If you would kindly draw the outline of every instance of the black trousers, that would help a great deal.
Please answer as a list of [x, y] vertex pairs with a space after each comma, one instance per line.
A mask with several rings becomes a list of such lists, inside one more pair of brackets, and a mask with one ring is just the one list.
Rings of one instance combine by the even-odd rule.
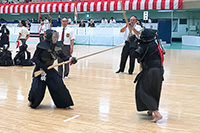
[[46, 81], [41, 81], [40, 78], [42, 76], [34, 77], [33, 79], [30, 92], [29, 93], [28, 99], [31, 103], [30, 106], [31, 108], [35, 108], [40, 105], [41, 101], [43, 100], [46, 88], [46, 86], [48, 87], [50, 94], [57, 108], [65, 108], [71, 106], [75, 105], [74, 104], [70, 94], [68, 90], [64, 84], [61, 77], [55, 69], [50, 69], [52, 70], [48, 70], [47, 77]]
[[[68, 76], [69, 72], [69, 63], [67, 64], [60, 66], [58, 66], [58, 71], [61, 75], [63, 78], [63, 67], [64, 65], [64, 77], [67, 76]], [[63, 45], [62, 48], [62, 52], [63, 52], [65, 56], [70, 56], [70, 45]], [[64, 62], [63, 61], [63, 60], [59, 58], [58, 59], [58, 63]]]
[[40, 34], [39, 38], [40, 40], [40, 42], [42, 42], [44, 38], [44, 34]]
[[120, 69], [118, 69], [122, 72], [124, 72], [125, 67], [128, 56], [129, 56], [130, 60], [129, 64], [129, 68], [128, 72], [131, 73], [134, 71], [135, 63], [135, 49], [134, 48], [130, 48], [129, 43], [126, 43], [122, 50], [121, 57], [120, 65]]
[[137, 109], [139, 111], [144, 111], [148, 110], [152, 111], [159, 110], [159, 104], [161, 91], [162, 87], [162, 83], [163, 79], [164, 69], [162, 68], [148, 68], [150, 69], [141, 70], [143, 71], [139, 74], [139, 78], [137, 75], [138, 80], [136, 86], [136, 90], [135, 94]]
[[26, 45], [26, 39], [20, 39], [22, 43], [22, 45]]

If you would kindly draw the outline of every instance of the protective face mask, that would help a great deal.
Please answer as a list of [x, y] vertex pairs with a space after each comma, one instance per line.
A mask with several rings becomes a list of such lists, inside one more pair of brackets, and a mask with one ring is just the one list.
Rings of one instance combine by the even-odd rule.
[[59, 33], [57, 32], [53, 32], [52, 37], [51, 41], [52, 39], [52, 44], [56, 44], [58, 40], [59, 36]]

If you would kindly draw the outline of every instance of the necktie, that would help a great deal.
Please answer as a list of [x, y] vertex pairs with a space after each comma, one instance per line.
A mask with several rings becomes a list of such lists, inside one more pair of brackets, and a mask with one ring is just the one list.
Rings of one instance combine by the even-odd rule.
[[62, 37], [61, 39], [64, 43], [64, 32], [65, 28], [63, 28]]

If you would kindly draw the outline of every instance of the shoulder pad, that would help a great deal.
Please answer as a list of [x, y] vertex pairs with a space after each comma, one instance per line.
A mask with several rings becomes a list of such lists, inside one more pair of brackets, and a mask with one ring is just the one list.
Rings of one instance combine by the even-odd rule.
[[58, 41], [56, 44], [56, 46], [60, 47], [63, 46], [63, 41]]
[[50, 47], [50, 42], [45, 40], [46, 41], [40, 42], [37, 46], [38, 48], [43, 49], [49, 49]]

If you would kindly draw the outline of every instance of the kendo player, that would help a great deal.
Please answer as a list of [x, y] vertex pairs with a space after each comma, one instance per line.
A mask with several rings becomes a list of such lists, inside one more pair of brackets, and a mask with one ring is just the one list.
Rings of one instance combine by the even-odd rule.
[[46, 72], [37, 77], [33, 77], [31, 88], [28, 99], [30, 102], [29, 104], [31, 108], [36, 108], [40, 104], [43, 99], [45, 93], [46, 85], [48, 88], [51, 96], [57, 108], [64, 108], [69, 107], [74, 105], [73, 101], [70, 94], [68, 90], [64, 84], [61, 76], [54, 68], [49, 70], [47, 68], [52, 65], [53, 65], [55, 59], [56, 60], [59, 56], [62, 60], [66, 61], [70, 59], [74, 65], [77, 61], [75, 57], [73, 57], [65, 56], [62, 52], [61, 45], [62, 47], [63, 43], [64, 42], [60, 41], [58, 43], [59, 33], [54, 30], [47, 30], [46, 33], [46, 37], [45, 41], [39, 43], [35, 52], [32, 60], [36, 65], [34, 71], [35, 72], [39, 70], [43, 70]]
[[159, 104], [160, 96], [162, 85], [164, 71], [163, 66], [163, 51], [160, 46], [156, 43], [156, 39], [155, 38], [157, 35], [155, 30], [148, 29], [144, 29], [141, 33], [136, 33], [140, 35], [138, 48], [135, 50], [135, 54], [138, 59], [138, 62], [141, 63], [142, 69], [142, 70], [137, 76], [134, 82], [135, 84], [137, 81], [136, 88], [136, 100], [137, 110], [140, 111], [148, 111], [147, 113], [150, 115], [154, 114], [155, 118], [150, 121], [155, 122], [161, 119], [162, 119], [162, 115], [159, 112]]
[[11, 51], [8, 50], [8, 44], [4, 44], [3, 46], [3, 50], [1, 51], [0, 52], [0, 66], [13, 66], [12, 55]]
[[14, 58], [14, 61], [15, 65], [24, 66], [33, 66], [34, 65], [30, 58], [31, 58], [31, 54], [27, 49], [28, 46], [25, 44], [24, 44], [19, 47], [19, 51]]

